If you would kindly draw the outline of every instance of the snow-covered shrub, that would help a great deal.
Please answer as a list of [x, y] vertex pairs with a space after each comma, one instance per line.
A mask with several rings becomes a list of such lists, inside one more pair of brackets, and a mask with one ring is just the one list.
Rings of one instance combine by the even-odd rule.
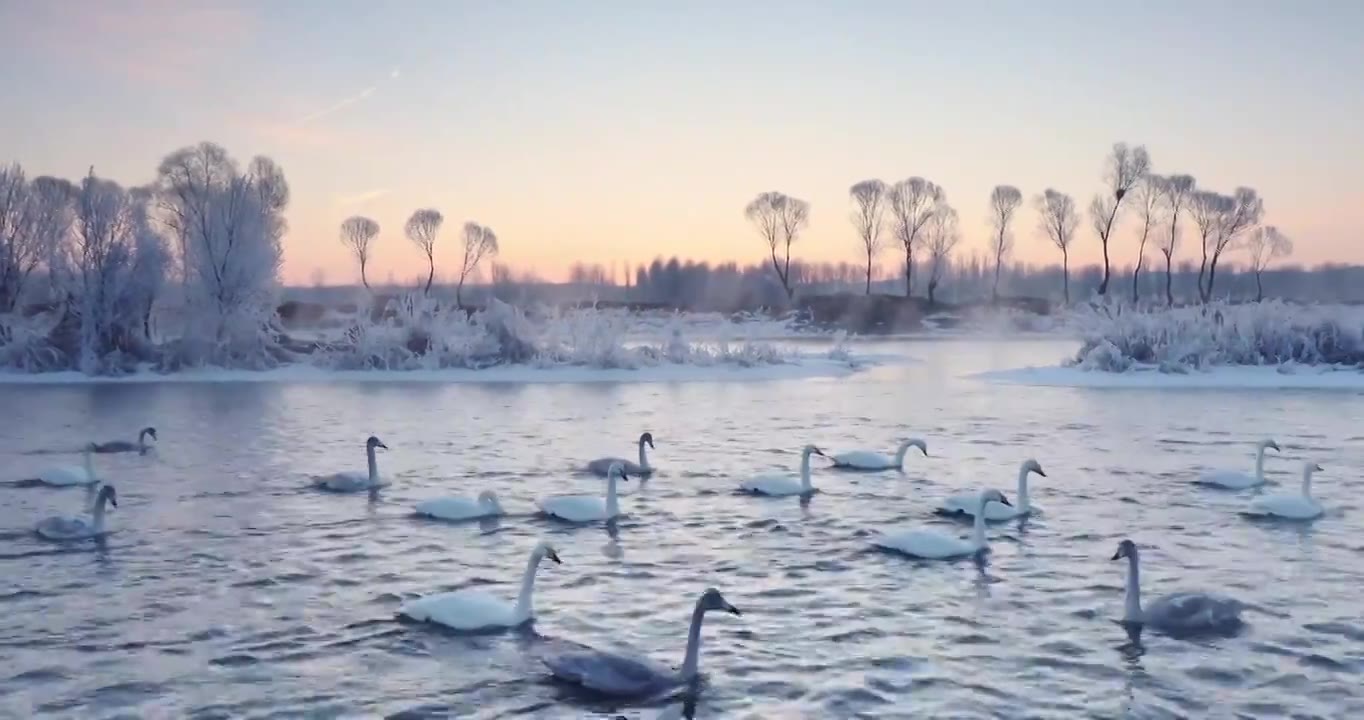
[[1293, 304], [1276, 301], [1242, 304], [1215, 304], [1178, 308], [1144, 309], [1098, 307], [1081, 321], [1083, 346], [1066, 364], [1080, 368], [1120, 372], [1135, 365], [1154, 366], [1171, 373], [1215, 366], [1275, 365], [1293, 363], [1316, 365], [1364, 365], [1364, 310], [1350, 306]]

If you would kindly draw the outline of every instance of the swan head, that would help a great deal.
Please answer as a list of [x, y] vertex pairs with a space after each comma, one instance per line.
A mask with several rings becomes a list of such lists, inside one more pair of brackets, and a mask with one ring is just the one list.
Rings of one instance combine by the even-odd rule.
[[102, 485], [96, 499], [96, 504], [106, 501], [113, 507], [118, 507], [117, 496], [115, 488], [111, 485]]
[[1306, 461], [1303, 466], [1303, 472], [1305, 476], [1309, 476], [1314, 472], [1323, 471], [1323, 467], [1315, 461]]
[[1282, 451], [1274, 439], [1270, 438], [1262, 440], [1259, 444], [1260, 449], [1272, 449], [1278, 452]]
[[539, 542], [533, 552], [537, 559], [537, 561], [543, 559], [548, 559], [557, 564], [562, 564], [555, 548], [547, 542]]
[[982, 506], [991, 502], [997, 502], [1006, 506], [1011, 506], [1010, 502], [1005, 495], [1001, 491], [994, 489], [987, 489], [981, 493], [980, 498]]
[[643, 445], [647, 444], [650, 449], [655, 449], [653, 439], [651, 432], [644, 432], [639, 439], [639, 444]]
[[144, 434], [149, 437], [153, 440], [158, 440], [156, 428], [152, 427], [147, 427], [141, 430], [140, 435]]
[[1120, 542], [1116, 551], [1110, 560], [1117, 560], [1128, 557], [1135, 558], [1138, 556], [1138, 552], [1137, 547], [1134, 542], [1129, 539], [1125, 539]]
[[904, 451], [911, 447], [915, 447], [919, 449], [926, 458], [928, 455], [927, 446], [924, 440], [917, 438], [910, 438], [903, 441], [900, 446], [900, 450]]
[[493, 490], [484, 490], [477, 496], [478, 504], [487, 506], [499, 511], [501, 510], [499, 501]]
[[607, 475], [608, 479], [617, 479], [626, 481], [630, 480], [625, 471], [625, 468], [623, 464], [619, 462], [613, 462], [609, 467]]
[[803, 449], [802, 454], [807, 457], [812, 454], [824, 456], [824, 452], [816, 446], [812, 444], [807, 444]]
[[387, 450], [388, 446], [375, 436], [370, 436], [366, 442], [367, 449], [372, 450], [376, 448], [382, 448]]
[[92, 442], [88, 442], [83, 448], [83, 453], [93, 453], [98, 451], [98, 447], [96, 443]]
[[718, 589], [712, 587], [704, 591], [698, 602], [698, 608], [704, 612], [712, 610], [720, 610], [738, 616], [742, 615], [741, 611], [736, 607], [729, 603], [722, 595]]
[[1028, 473], [1035, 473], [1042, 477], [1047, 477], [1047, 476], [1039, 462], [1033, 459], [1028, 459], [1022, 463], [1020, 469], [1025, 475]]

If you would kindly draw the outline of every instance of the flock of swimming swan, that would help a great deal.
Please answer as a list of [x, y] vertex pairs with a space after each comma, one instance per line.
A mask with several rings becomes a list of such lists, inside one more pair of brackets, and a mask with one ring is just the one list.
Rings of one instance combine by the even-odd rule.
[[[542, 660], [555, 678], [601, 693], [633, 697], [688, 682], [699, 675], [700, 632], [705, 613], [715, 610], [741, 615], [716, 588], [707, 588], [698, 599], [692, 615], [683, 662], [674, 670], [643, 658], [588, 648], [555, 654]], [[969, 538], [922, 528], [886, 531], [871, 541], [874, 547], [923, 560], [947, 560], [988, 554], [987, 523], [1020, 519], [1040, 511], [1029, 502], [1028, 477], [1047, 475], [1037, 461], [1029, 458], [1020, 465], [1017, 477], [1017, 505], [996, 488], [949, 496], [936, 507], [935, 514], [973, 519]], [[536, 573], [543, 560], [561, 563], [556, 548], [543, 540], [533, 547], [521, 579], [519, 594], [511, 601], [483, 590], [467, 589], [430, 595], [401, 604], [396, 615], [407, 620], [434, 623], [459, 632], [485, 632], [521, 626], [534, 619], [533, 591]], [[1254, 607], [1220, 594], [1179, 591], [1142, 606], [1139, 577], [1139, 548], [1131, 540], [1123, 539], [1111, 559], [1128, 561], [1123, 622], [1175, 635], [1229, 632], [1239, 627], [1241, 610]], [[87, 487], [87, 517], [49, 517], [36, 524], [37, 534], [49, 540], [85, 540], [105, 534], [105, 507], [118, 507], [116, 488], [101, 481], [93, 466], [94, 453], [150, 451], [146, 438], [157, 439], [153, 427], [140, 432], [137, 442], [87, 443], [81, 466], [46, 469], [34, 480], [54, 487]], [[553, 495], [538, 502], [540, 511], [549, 518], [572, 523], [610, 522], [622, 514], [617, 489], [618, 482], [647, 478], [654, 472], [645, 448], [654, 449], [653, 436], [646, 432], [638, 440], [638, 462], [616, 457], [599, 458], [586, 464], [589, 472], [606, 477], [605, 495]], [[740, 493], [772, 497], [806, 497], [818, 491], [811, 482], [811, 456], [827, 456], [834, 469], [865, 472], [902, 470], [908, 449], [917, 448], [927, 457], [927, 444], [919, 438], [902, 441], [893, 456], [870, 451], [855, 451], [829, 456], [813, 444], [804, 446], [797, 475], [762, 475], [738, 482]], [[1309, 460], [1303, 466], [1300, 492], [1261, 495], [1251, 499], [1244, 515], [1310, 521], [1324, 514], [1322, 506], [1311, 497], [1311, 476], [1322, 467]], [[487, 490], [474, 497], [441, 497], [416, 504], [416, 514], [450, 521], [466, 521], [506, 515], [494, 492]], [[374, 492], [385, 485], [378, 472], [376, 450], [387, 446], [373, 435], [366, 440], [367, 472], [338, 472], [316, 478], [315, 487], [332, 492]], [[1274, 439], [1258, 442], [1254, 475], [1236, 471], [1216, 471], [1199, 476], [1194, 483], [1230, 490], [1244, 490], [1264, 486], [1265, 450], [1280, 450]]]

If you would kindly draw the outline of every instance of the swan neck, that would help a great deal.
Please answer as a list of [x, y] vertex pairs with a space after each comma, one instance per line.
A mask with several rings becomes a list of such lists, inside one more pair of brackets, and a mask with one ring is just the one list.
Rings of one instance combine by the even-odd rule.
[[103, 532], [106, 504], [109, 497], [102, 495], [97, 499], [92, 512], [92, 523], [94, 531], [97, 533]]
[[371, 484], [377, 483], [378, 477], [376, 450], [374, 446], [368, 446], [367, 451], [368, 479]]
[[1258, 447], [1256, 458], [1255, 475], [1257, 481], [1264, 481], [1264, 465], [1266, 449], [1264, 445]]
[[515, 608], [515, 614], [517, 618], [522, 619], [529, 618], [533, 613], [533, 592], [535, 576], [541, 558], [538, 551], [532, 553], [529, 559], [524, 573], [520, 590]]
[[606, 498], [606, 507], [608, 516], [613, 517], [619, 514], [618, 495], [617, 488], [618, 478], [617, 474], [612, 473], [608, 476]]
[[908, 451], [911, 446], [910, 444], [902, 444], [898, 449], [895, 458], [895, 466], [902, 467]]
[[88, 447], [83, 452], [83, 466], [86, 473], [89, 478], [92, 478], [96, 475], [93, 467], [93, 454]]
[[1028, 477], [1030, 473], [1029, 469], [1024, 468], [1019, 471], [1017, 482], [1018, 510], [1023, 513], [1030, 508], [1030, 504], [1028, 490]]
[[638, 460], [640, 468], [647, 468], [649, 467], [646, 449], [646, 444], [642, 439], [638, 444]]
[[802, 488], [807, 491], [812, 489], [810, 462], [811, 453], [806, 452], [802, 454], [802, 459], [800, 467], [800, 476]]
[[1131, 553], [1128, 557], [1128, 567], [1125, 598], [1125, 605], [1124, 620], [1131, 622], [1140, 622], [1142, 618], [1142, 612], [1140, 598], [1140, 577], [1138, 556]]
[[1302, 475], [1301, 491], [1303, 496], [1310, 498], [1311, 496], [1311, 492], [1312, 468], [1304, 468]]
[[977, 502], [977, 511], [974, 517], [971, 539], [972, 544], [978, 549], [984, 549], [987, 545], [985, 528], [986, 524], [985, 520], [986, 510], [989, 501], [982, 495]]
[[681, 670], [679, 679], [686, 680], [696, 676], [698, 672], [701, 630], [705, 611], [699, 600], [693, 612], [689, 629], [685, 655]]

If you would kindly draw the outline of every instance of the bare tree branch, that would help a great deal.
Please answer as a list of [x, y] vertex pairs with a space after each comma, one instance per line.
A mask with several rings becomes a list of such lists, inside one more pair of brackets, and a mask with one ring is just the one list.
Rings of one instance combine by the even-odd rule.
[[989, 220], [995, 231], [991, 241], [991, 247], [994, 258], [994, 281], [992, 287], [992, 302], [998, 302], [998, 287], [1003, 263], [1012, 249], [1013, 240], [1009, 227], [1015, 213], [1022, 202], [1022, 194], [1015, 186], [999, 185], [993, 189], [990, 198]]
[[428, 276], [423, 292], [428, 295], [434, 276], [434, 243], [443, 222], [443, 215], [436, 209], [420, 209], [413, 212], [407, 221], [405, 227], [405, 232], [407, 236], [426, 256], [428, 260]]
[[[794, 298], [794, 290], [790, 276], [790, 248], [802, 230], [808, 225], [810, 208], [809, 203], [777, 192], [765, 192], [758, 196], [745, 207], [745, 214], [758, 230], [769, 248], [773, 268], [789, 300]], [[784, 258], [779, 261], [778, 247], [783, 247]]]
[[1104, 273], [1098, 292], [1100, 296], [1106, 296], [1110, 281], [1111, 271], [1109, 251], [1109, 242], [1119, 210], [1132, 187], [1150, 171], [1150, 158], [1144, 146], [1129, 147], [1124, 143], [1116, 143], [1106, 161], [1105, 180], [1109, 191], [1108, 195], [1096, 195], [1090, 206], [1091, 217], [1102, 244]]
[[866, 259], [866, 280], [865, 293], [870, 295], [870, 286], [875, 257], [881, 246], [881, 233], [888, 189], [887, 185], [881, 180], [872, 179], [860, 182], [852, 186], [849, 192], [855, 206], [851, 219], [862, 243]]
[[951, 260], [951, 256], [960, 239], [957, 212], [947, 204], [945, 200], [940, 200], [936, 205], [926, 229], [930, 259], [930, 270], [928, 284], [928, 301], [930, 306], [934, 305], [936, 291]]
[[1034, 200], [1040, 215], [1040, 227], [1052, 243], [1061, 251], [1063, 258], [1063, 296], [1065, 304], [1069, 305], [1070, 300], [1068, 285], [1069, 279], [1068, 251], [1079, 223], [1079, 216], [1074, 200], [1067, 194], [1048, 188]]
[[920, 177], [912, 177], [896, 183], [890, 190], [889, 197], [895, 235], [904, 248], [905, 256], [906, 297], [911, 296], [914, 267], [914, 251], [920, 232], [929, 221], [939, 203], [944, 201], [944, 194], [939, 186]]
[[1135, 305], [1139, 299], [1139, 276], [1143, 268], [1145, 259], [1145, 250], [1151, 231], [1157, 226], [1162, 224], [1164, 220], [1162, 213], [1165, 202], [1166, 180], [1157, 175], [1146, 174], [1136, 187], [1136, 200], [1140, 214], [1141, 226], [1136, 262], [1133, 270], [1132, 287], [1132, 300]]
[[1256, 302], [1263, 301], [1262, 274], [1272, 260], [1290, 256], [1293, 251], [1293, 242], [1274, 226], [1264, 226], [1253, 229], [1246, 237], [1245, 247], [1250, 259], [1250, 269], [1255, 274], [1257, 292]]
[[1161, 194], [1165, 207], [1169, 213], [1170, 226], [1169, 234], [1159, 238], [1157, 247], [1165, 258], [1166, 274], [1166, 297], [1168, 307], [1173, 305], [1172, 279], [1173, 275], [1172, 257], [1177, 250], [1179, 235], [1179, 227], [1178, 223], [1181, 212], [1189, 205], [1190, 199], [1196, 190], [1196, 179], [1188, 175], [1172, 175], [1160, 179]]
[[456, 302], [459, 307], [463, 308], [462, 297], [462, 290], [468, 277], [474, 273], [482, 260], [486, 257], [496, 256], [499, 252], [498, 239], [491, 229], [480, 225], [475, 222], [466, 222], [463, 228], [463, 243], [464, 249], [459, 280], [456, 290]]
[[370, 245], [380, 232], [380, 227], [377, 222], [369, 218], [361, 216], [353, 216], [342, 222], [340, 229], [340, 240], [351, 252], [356, 258], [358, 262], [363, 286], [368, 290], [370, 286], [367, 281], [366, 270], [370, 255]]

